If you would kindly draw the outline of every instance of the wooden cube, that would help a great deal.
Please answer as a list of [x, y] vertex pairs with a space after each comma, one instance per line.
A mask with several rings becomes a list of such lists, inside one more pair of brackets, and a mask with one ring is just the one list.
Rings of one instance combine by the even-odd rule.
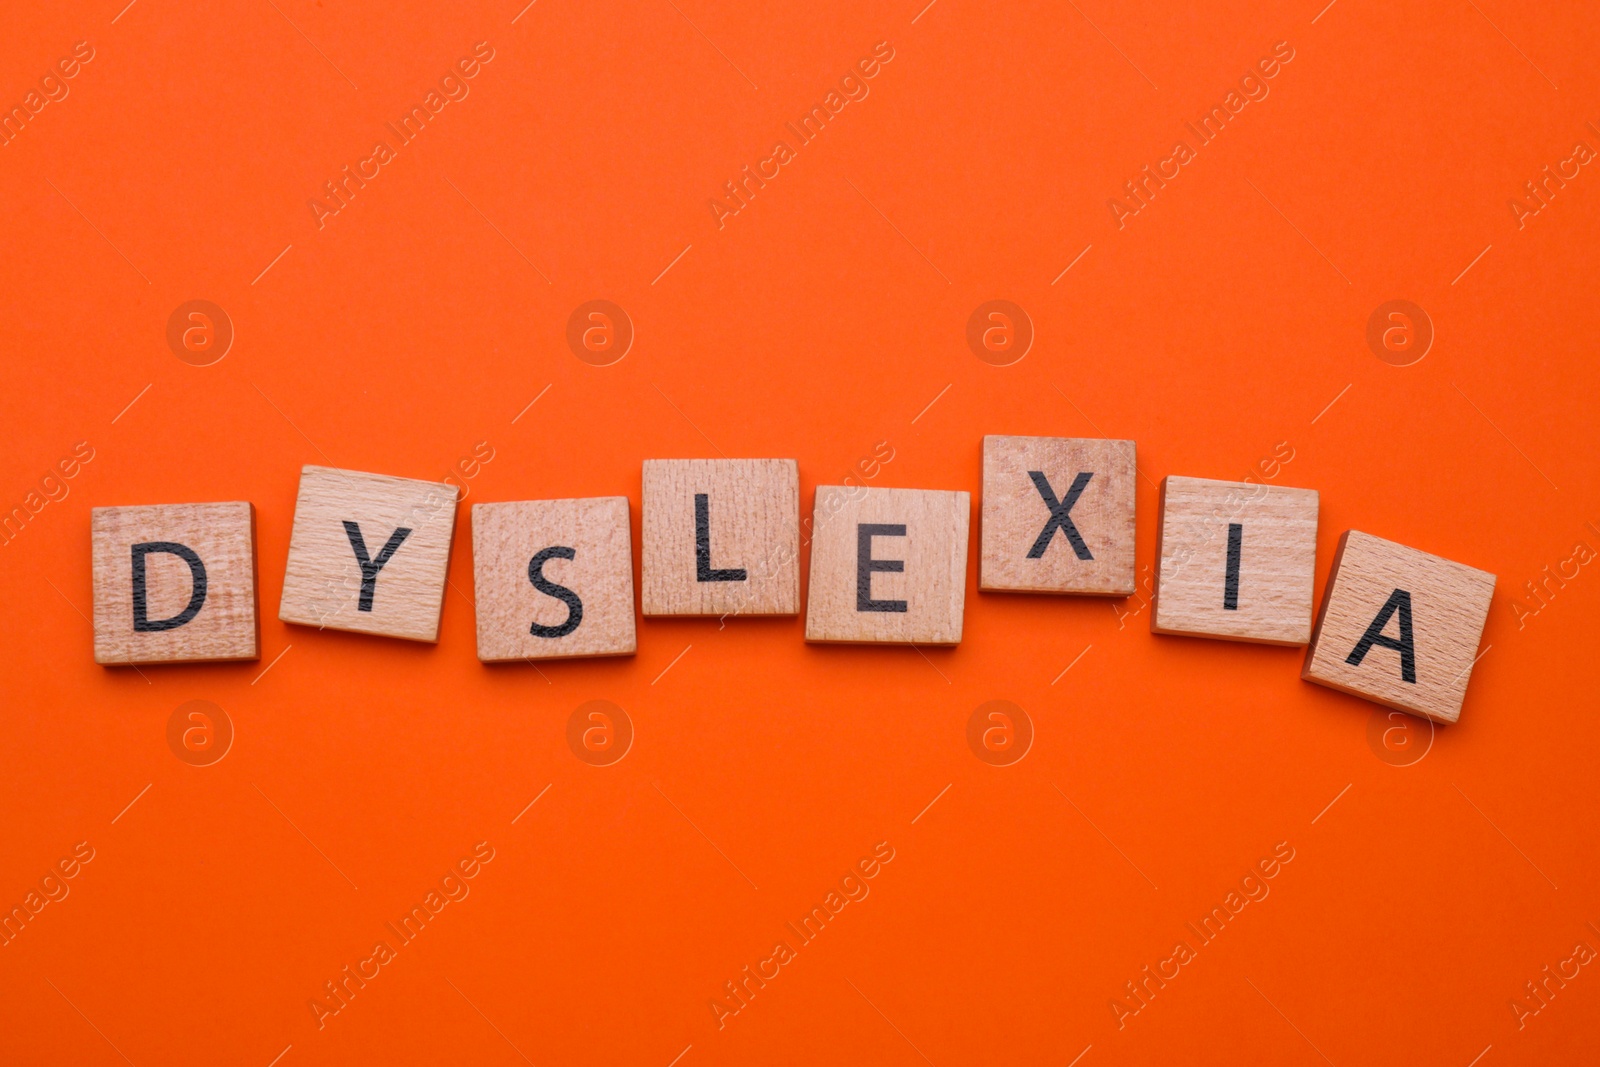
[[971, 498], [967, 492], [831, 486], [816, 488], [806, 630], [807, 641], [954, 645], [961, 641]]
[[797, 461], [780, 459], [702, 460], [646, 460], [643, 465], [642, 576], [643, 614], [647, 616], [794, 615], [799, 612], [799, 494]]
[[1135, 591], [1135, 493], [1137, 476], [1134, 441], [988, 435], [984, 439], [980, 542], [980, 590], [1127, 596]]
[[127, 664], [245, 660], [259, 658], [259, 621], [257, 604], [253, 506], [247, 502], [93, 508], [91, 521], [94, 600], [95, 661], [102, 664]]
[[1286, 645], [1305, 645], [1311, 632], [1319, 494], [1314, 490], [1173, 476], [1163, 479], [1158, 523], [1157, 568], [1152, 632]]
[[431, 642], [437, 639], [455, 518], [457, 490], [453, 485], [308, 465], [302, 472], [278, 617], [285, 622]]
[[1493, 574], [1352, 529], [1341, 537], [1312, 640], [1304, 664], [1301, 678], [1447, 724], [1458, 721], [1497, 579]]
[[594, 498], [478, 504], [471, 509], [475, 586], [478, 657], [485, 662], [633, 654], [636, 650], [634, 586], [628, 499], [624, 497]]

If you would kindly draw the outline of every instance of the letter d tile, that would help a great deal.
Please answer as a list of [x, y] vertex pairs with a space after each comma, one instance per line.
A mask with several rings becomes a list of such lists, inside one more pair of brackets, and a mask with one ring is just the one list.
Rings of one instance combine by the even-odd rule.
[[91, 521], [94, 598], [95, 661], [103, 665], [244, 660], [259, 658], [259, 632], [256, 584], [253, 506], [247, 502], [93, 508]]

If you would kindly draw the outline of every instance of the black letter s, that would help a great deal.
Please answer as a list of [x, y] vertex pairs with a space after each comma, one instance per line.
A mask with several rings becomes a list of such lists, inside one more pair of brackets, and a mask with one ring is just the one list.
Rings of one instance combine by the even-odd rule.
[[571, 590], [544, 577], [542, 568], [546, 561], [553, 558], [575, 560], [575, 548], [564, 546], [552, 546], [539, 551], [529, 561], [528, 574], [531, 584], [540, 592], [563, 601], [568, 606], [568, 618], [559, 626], [546, 626], [534, 621], [530, 627], [530, 634], [544, 638], [559, 638], [572, 633], [579, 627], [583, 617], [583, 606], [580, 598]]

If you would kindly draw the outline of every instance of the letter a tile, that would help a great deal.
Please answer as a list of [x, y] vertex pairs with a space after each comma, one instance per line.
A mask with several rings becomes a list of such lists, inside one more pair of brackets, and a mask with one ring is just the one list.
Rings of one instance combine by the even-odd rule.
[[1341, 538], [1301, 678], [1447, 724], [1458, 721], [1497, 579], [1493, 574], [1352, 529]]
[[968, 492], [828, 486], [816, 489], [805, 639], [816, 642], [958, 644], [962, 635], [970, 505]]
[[1135, 590], [1135, 445], [1133, 441], [987, 435], [984, 439], [980, 545], [980, 586], [981, 590], [1127, 596]]
[[247, 502], [93, 508], [91, 521], [94, 600], [95, 661], [102, 664], [127, 664], [251, 660], [259, 657], [259, 623], [257, 605], [253, 506]]
[[643, 614], [647, 616], [794, 615], [799, 612], [799, 503], [797, 462], [784, 459], [648, 460], [643, 463], [642, 576]]
[[478, 656], [485, 662], [632, 654], [636, 651], [634, 586], [628, 498], [622, 497], [477, 504], [471, 509], [473, 538]]
[[1163, 479], [1158, 524], [1157, 565], [1152, 632], [1301, 646], [1310, 639], [1319, 502], [1316, 490], [1171, 476]]
[[431, 642], [437, 639], [455, 518], [457, 490], [453, 485], [307, 465], [302, 472], [278, 617], [286, 622]]

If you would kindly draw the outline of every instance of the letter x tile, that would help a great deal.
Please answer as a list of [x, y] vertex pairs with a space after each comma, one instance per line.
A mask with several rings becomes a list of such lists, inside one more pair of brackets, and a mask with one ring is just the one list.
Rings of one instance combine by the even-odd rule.
[[980, 590], [1127, 596], [1135, 589], [1135, 443], [1128, 440], [993, 436], [984, 437], [980, 546]]

